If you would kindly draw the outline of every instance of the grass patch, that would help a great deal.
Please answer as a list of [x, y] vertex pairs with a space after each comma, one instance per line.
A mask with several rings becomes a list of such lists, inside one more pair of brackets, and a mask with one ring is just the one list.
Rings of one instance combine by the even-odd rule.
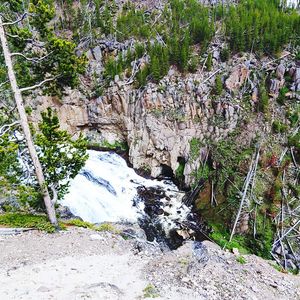
[[119, 233], [119, 232], [112, 224], [108, 223], [103, 223], [101, 224], [94, 229], [97, 231], [106, 231], [114, 233]]
[[106, 231], [114, 233], [118, 233], [118, 231], [112, 224], [108, 223], [103, 223], [99, 225], [98, 226], [89, 222], [84, 221], [77, 219], [74, 219], [66, 221], [63, 223], [69, 226], [74, 226], [79, 227], [86, 228], [97, 231]]
[[242, 256], [238, 256], [236, 259], [236, 261], [240, 263], [241, 264], [246, 264], [247, 263], [246, 259]]
[[[55, 228], [48, 220], [46, 216], [41, 215], [37, 215], [22, 213], [5, 213], [7, 214], [0, 215], [0, 225], [2, 225], [12, 227], [33, 228], [51, 233], [55, 232]], [[63, 224], [60, 224], [61, 227], [64, 228]]]
[[143, 297], [146, 298], [154, 298], [159, 297], [159, 295], [156, 288], [151, 284], [149, 284], [144, 288], [143, 293], [144, 293]]
[[230, 237], [230, 233], [229, 232], [220, 230], [218, 226], [217, 228], [216, 225], [212, 225], [213, 231], [210, 235], [211, 238], [221, 247], [225, 249], [232, 250], [233, 248], [237, 248], [241, 254], [248, 254], [249, 252], [245, 244], [246, 243], [245, 238], [244, 236], [240, 236], [238, 235], [234, 236], [231, 242], [229, 242]]
[[73, 226], [80, 227], [84, 228], [95, 229], [95, 225], [91, 223], [87, 222], [77, 219], [73, 219], [66, 221], [63, 223], [69, 226]]

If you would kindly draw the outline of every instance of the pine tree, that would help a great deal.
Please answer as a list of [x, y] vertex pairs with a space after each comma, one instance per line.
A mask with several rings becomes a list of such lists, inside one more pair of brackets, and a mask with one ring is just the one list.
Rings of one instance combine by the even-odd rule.
[[223, 90], [223, 85], [222, 80], [220, 75], [216, 75], [215, 82], [214, 90], [214, 94], [219, 95], [221, 95]]
[[212, 69], [212, 55], [213, 54], [209, 53], [206, 61], [206, 67], [207, 71], [211, 71]]
[[69, 185], [70, 179], [73, 179], [78, 173], [83, 166], [88, 157], [86, 153], [87, 141], [80, 135], [78, 139], [73, 140], [70, 134], [65, 131], [60, 129], [60, 124], [56, 113], [49, 107], [45, 112], [42, 112], [42, 121], [39, 125], [40, 132], [35, 137], [36, 144], [40, 149], [40, 159], [44, 172], [47, 185], [51, 188], [52, 194], [52, 199], [59, 200], [67, 193]]
[[[53, 0], [35, 0], [29, 1], [28, 9], [32, 14], [22, 14], [23, 5], [23, 1], [16, 0], [1, 4], [2, 13], [0, 16], [0, 38], [4, 57], [7, 70], [7, 74], [14, 97], [18, 112], [22, 129], [35, 170], [36, 175], [43, 198], [50, 222], [57, 226], [57, 221], [53, 202], [51, 200], [48, 187], [45, 180], [45, 175], [34, 144], [26, 112], [24, 107], [23, 94], [51, 83], [51, 92], [57, 93], [59, 89], [66, 85], [75, 86], [78, 81], [78, 73], [84, 72], [85, 68], [85, 59], [77, 57], [74, 52], [75, 46], [70, 42], [65, 41], [57, 37], [54, 33], [52, 28], [48, 25], [54, 14]], [[38, 37], [40, 40], [35, 42], [41, 45], [43, 50], [38, 52], [33, 47], [26, 48], [29, 42]], [[32, 64], [30, 76], [22, 77], [18, 76], [25, 70], [29, 69], [29, 64]], [[24, 86], [20, 88], [18, 84], [33, 83], [31, 82], [41, 81], [30, 86]], [[32, 31], [36, 32], [34, 38], [32, 36]], [[15, 20], [6, 22], [2, 19]], [[27, 49], [26, 53], [21, 52]], [[11, 53], [11, 49], [16, 52]]]
[[157, 56], [152, 56], [151, 59], [151, 63], [150, 68], [153, 80], [156, 82], [158, 82], [161, 78], [160, 66], [159, 59], [158, 60]]

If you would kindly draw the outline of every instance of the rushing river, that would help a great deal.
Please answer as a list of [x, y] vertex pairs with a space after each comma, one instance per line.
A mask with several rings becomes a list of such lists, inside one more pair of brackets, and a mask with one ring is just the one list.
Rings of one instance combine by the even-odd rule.
[[184, 194], [169, 180], [160, 181], [156, 180], [146, 179], [136, 174], [134, 170], [128, 167], [125, 160], [114, 152], [100, 152], [88, 150], [89, 158], [84, 167], [71, 183], [70, 190], [63, 200], [61, 204], [68, 207], [73, 214], [80, 217], [84, 220], [92, 223], [125, 221], [138, 222], [149, 227], [149, 224], [156, 224], [164, 232], [169, 232], [172, 228], [180, 229], [180, 224], [185, 223], [191, 213], [189, 208], [182, 203], [182, 198]]

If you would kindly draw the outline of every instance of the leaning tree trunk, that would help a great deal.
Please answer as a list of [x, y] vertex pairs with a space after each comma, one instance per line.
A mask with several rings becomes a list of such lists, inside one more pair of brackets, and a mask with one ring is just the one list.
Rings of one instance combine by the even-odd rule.
[[20, 119], [20, 123], [23, 131], [30, 155], [34, 166], [37, 179], [42, 192], [43, 197], [49, 219], [53, 225], [57, 226], [57, 221], [55, 212], [54, 205], [51, 200], [43, 172], [42, 167], [37, 154], [33, 141], [27, 117], [21, 92], [17, 84], [16, 77], [13, 69], [13, 65], [10, 52], [7, 41], [4, 28], [3, 22], [0, 14], [0, 38], [4, 56], [8, 72], [9, 81], [13, 92], [16, 104]]

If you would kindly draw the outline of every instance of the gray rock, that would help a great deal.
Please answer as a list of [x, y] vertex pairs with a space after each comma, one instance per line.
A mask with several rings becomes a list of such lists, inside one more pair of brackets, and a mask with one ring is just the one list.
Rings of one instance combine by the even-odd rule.
[[283, 64], [282, 64], [278, 65], [278, 66], [276, 70], [276, 75], [279, 80], [282, 80], [284, 77], [285, 72], [285, 68]]
[[93, 50], [93, 54], [96, 61], [101, 61], [102, 59], [102, 52], [100, 46], [96, 46]]
[[213, 58], [218, 61], [219, 61], [220, 57], [220, 52], [217, 50], [216, 49], [213, 53]]
[[91, 240], [98, 240], [103, 241], [106, 239], [104, 237], [99, 234], [91, 234], [90, 237]]

